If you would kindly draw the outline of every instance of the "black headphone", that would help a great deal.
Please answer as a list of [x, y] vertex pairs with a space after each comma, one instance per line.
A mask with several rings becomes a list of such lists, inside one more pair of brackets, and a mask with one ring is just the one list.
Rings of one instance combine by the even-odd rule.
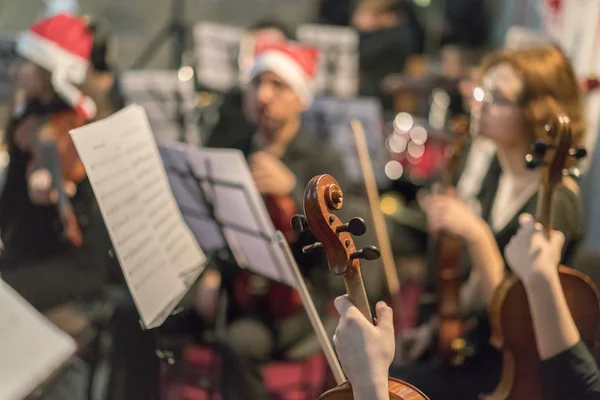
[[89, 16], [85, 16], [84, 19], [86, 23], [88, 31], [93, 35], [93, 44], [90, 61], [95, 70], [108, 72], [113, 71], [115, 66], [115, 57], [113, 53], [116, 39], [112, 34], [107, 23], [99, 18]]

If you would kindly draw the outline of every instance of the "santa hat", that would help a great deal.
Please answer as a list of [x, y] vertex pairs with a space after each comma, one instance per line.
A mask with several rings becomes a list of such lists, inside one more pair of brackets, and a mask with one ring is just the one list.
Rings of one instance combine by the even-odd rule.
[[78, 17], [66, 13], [62, 13], [52, 17], [40, 20], [27, 31], [21, 35], [17, 42], [17, 53], [52, 73], [52, 85], [57, 94], [83, 116], [90, 120], [96, 113], [96, 106], [90, 98], [85, 96], [76, 86], [83, 83], [86, 77], [93, 45], [93, 37], [83, 20]]
[[302, 102], [307, 106], [311, 104], [315, 90], [315, 77], [318, 64], [319, 51], [316, 48], [303, 46], [293, 42], [288, 42], [281, 44], [268, 44], [264, 46], [257, 46], [255, 52], [255, 58], [250, 74], [250, 79], [253, 79], [260, 74], [267, 71], [273, 72], [286, 82], [296, 93]]

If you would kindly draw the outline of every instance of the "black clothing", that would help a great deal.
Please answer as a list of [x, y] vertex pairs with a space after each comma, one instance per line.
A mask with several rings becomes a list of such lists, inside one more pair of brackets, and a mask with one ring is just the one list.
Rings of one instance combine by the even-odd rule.
[[596, 362], [584, 343], [580, 341], [573, 347], [549, 359], [542, 362], [541, 369], [541, 375], [543, 383], [545, 387], [545, 394], [549, 400], [575, 399], [580, 400], [596, 400], [600, 399], [600, 372]]
[[[22, 120], [11, 121], [7, 134], [10, 161], [7, 169], [6, 184], [0, 198], [0, 234], [3, 244], [3, 248], [0, 258], [0, 271], [2, 278], [35, 307], [43, 310], [71, 300], [92, 296], [101, 290], [105, 277], [104, 252], [108, 249], [98, 244], [106, 244], [107, 236], [99, 209], [90, 185], [87, 179], [78, 184], [76, 194], [71, 201], [84, 237], [84, 244], [78, 248], [67, 242], [63, 237], [58, 213], [55, 206], [40, 206], [32, 203], [28, 195], [27, 167], [30, 156], [15, 145], [13, 136], [15, 130]], [[42, 115], [63, 110], [69, 106], [58, 100], [50, 105], [31, 104], [25, 113], [36, 113]]]

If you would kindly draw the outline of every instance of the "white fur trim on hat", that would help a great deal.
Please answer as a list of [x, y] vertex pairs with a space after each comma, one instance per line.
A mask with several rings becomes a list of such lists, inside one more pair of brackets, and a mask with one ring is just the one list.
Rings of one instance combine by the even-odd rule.
[[273, 72], [286, 82], [296, 93], [303, 104], [310, 105], [312, 101], [314, 93], [314, 82], [305, 72], [299, 64], [290, 57], [283, 53], [276, 50], [270, 50], [258, 56], [251, 70], [250, 76], [252, 80], [258, 75], [267, 71]]
[[49, 71], [53, 72], [59, 67], [66, 70], [69, 80], [77, 84], [83, 83], [86, 77], [89, 64], [88, 60], [69, 52], [53, 42], [31, 31], [27, 31], [20, 36], [17, 42], [17, 53], [41, 66]]
[[96, 106], [92, 99], [84, 95], [68, 78], [67, 72], [61, 68], [53, 70], [52, 77], [52, 84], [58, 95], [75, 109], [75, 111], [89, 120], [95, 117], [97, 111]]
[[28, 31], [21, 35], [17, 43], [17, 53], [42, 67], [52, 73], [52, 84], [54, 89], [60, 97], [73, 107], [76, 111], [86, 118], [91, 120], [96, 114], [96, 106], [92, 99], [83, 95], [79, 89], [73, 84], [82, 84], [86, 78], [89, 62], [85, 59], [69, 52], [53, 42], [35, 33]]

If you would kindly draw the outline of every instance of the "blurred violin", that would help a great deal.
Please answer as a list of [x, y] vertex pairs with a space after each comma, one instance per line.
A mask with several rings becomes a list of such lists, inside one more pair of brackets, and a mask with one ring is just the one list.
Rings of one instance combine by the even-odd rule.
[[[365, 222], [360, 218], [352, 218], [348, 223], [344, 223], [334, 214], [335, 210], [340, 210], [343, 204], [343, 192], [335, 178], [329, 175], [320, 175], [313, 178], [307, 186], [304, 196], [304, 215], [299, 215], [294, 218], [292, 223], [296, 231], [301, 232], [310, 229], [320, 242], [305, 247], [303, 251], [308, 252], [320, 249], [324, 250], [327, 258], [330, 271], [336, 275], [343, 275], [348, 296], [351, 301], [369, 321], [373, 321], [372, 315], [361, 272], [360, 259], [374, 260], [380, 257], [379, 249], [373, 246], [368, 246], [360, 250], [356, 249], [352, 236], [352, 232], [365, 232]], [[391, 400], [427, 400], [426, 396], [414, 386], [394, 378], [389, 378], [387, 384]], [[350, 382], [346, 382], [320, 395], [319, 400], [337, 400], [354, 399]]]
[[[482, 397], [487, 400], [541, 400], [545, 399], [540, 373], [541, 362], [537, 350], [535, 333], [526, 292], [522, 283], [515, 275], [509, 275], [495, 291], [490, 308], [490, 322], [492, 330], [491, 344], [502, 350], [503, 360], [503, 367], [501, 380], [494, 393]], [[570, 119], [551, 98], [547, 100], [553, 111], [553, 118], [546, 126], [548, 140], [536, 141], [532, 147], [532, 153], [526, 157], [527, 167], [531, 169], [541, 167], [540, 185], [537, 202], [536, 219], [543, 227], [548, 237], [553, 226], [553, 197], [557, 187], [562, 184], [563, 176], [569, 172], [565, 167], [570, 158], [580, 159], [586, 155], [585, 149], [572, 148], [572, 136]], [[561, 283], [570, 311], [584, 343], [591, 349], [595, 348], [597, 328], [600, 320], [600, 298], [596, 287], [589, 277], [579, 271], [560, 265], [558, 269]]]
[[83, 236], [73, 208], [65, 189], [65, 182], [80, 183], [86, 178], [85, 170], [70, 136], [69, 131], [85, 124], [86, 120], [72, 109], [60, 102], [55, 108], [41, 109], [34, 107], [25, 108], [24, 114], [20, 118], [15, 131], [15, 142], [21, 144], [21, 150], [28, 152], [30, 156], [27, 172], [28, 177], [34, 172], [41, 169], [45, 169], [49, 171], [51, 178], [51, 192], [56, 194], [56, 206], [61, 223], [64, 236], [73, 245], [79, 247], [83, 242]]
[[[462, 283], [459, 274], [464, 245], [463, 240], [446, 232], [442, 232], [430, 241], [432, 247], [430, 252], [434, 268], [437, 274], [437, 309], [440, 322], [438, 345], [438, 349], [445, 366], [455, 366], [463, 364], [469, 351], [463, 335], [463, 320], [460, 310], [460, 289]], [[463, 153], [465, 145], [468, 139], [468, 125], [460, 120], [456, 120], [451, 128], [458, 129], [454, 131], [455, 136], [453, 141], [447, 148], [448, 161], [444, 171], [441, 188], [442, 192], [447, 192], [451, 189], [453, 178]]]

